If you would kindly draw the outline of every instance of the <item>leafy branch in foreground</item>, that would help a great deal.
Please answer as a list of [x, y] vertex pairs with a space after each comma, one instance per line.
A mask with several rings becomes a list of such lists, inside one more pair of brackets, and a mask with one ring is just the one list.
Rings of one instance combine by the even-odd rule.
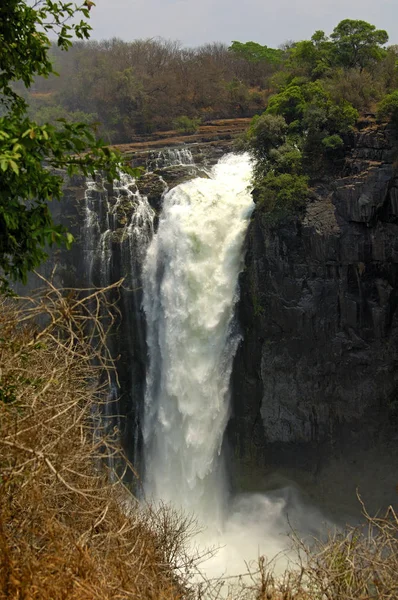
[[65, 51], [71, 46], [71, 38], [88, 39], [91, 28], [85, 20], [75, 21], [77, 16], [89, 17], [89, 11], [93, 3], [87, 1], [80, 6], [67, 2], [54, 2], [50, 0], [38, 0], [31, 5], [24, 0], [12, 0], [0, 6], [0, 112], [0, 226], [0, 291], [8, 291], [10, 280], [26, 282], [27, 273], [39, 265], [46, 257], [46, 247], [55, 244], [69, 247], [74, 238], [63, 226], [54, 223], [48, 205], [48, 201], [61, 199], [63, 179], [54, 169], [65, 169], [69, 176], [78, 173], [92, 175], [99, 170], [104, 171], [110, 180], [116, 178], [120, 167], [136, 176], [139, 172], [124, 165], [120, 155], [106, 147], [102, 141], [96, 139], [94, 126], [81, 123], [70, 123], [62, 119], [58, 120], [57, 127], [49, 124], [39, 125], [27, 117], [27, 104], [24, 98], [14, 90], [13, 84], [21, 80], [26, 87], [31, 86], [36, 76], [48, 76], [55, 73], [49, 54], [51, 44], [48, 34], [57, 35], [57, 45]]

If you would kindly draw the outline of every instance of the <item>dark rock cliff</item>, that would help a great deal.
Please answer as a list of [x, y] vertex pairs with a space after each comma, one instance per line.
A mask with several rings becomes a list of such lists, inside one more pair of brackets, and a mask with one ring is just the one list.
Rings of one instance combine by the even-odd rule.
[[233, 412], [227, 436], [236, 458], [234, 472], [236, 486], [261, 490], [273, 484], [277, 471], [279, 482], [285, 478], [297, 482], [316, 500], [337, 511], [354, 512], [358, 505], [355, 493], [357, 487], [372, 510], [397, 501], [398, 462], [398, 178], [393, 164], [396, 142], [392, 129], [369, 127], [355, 135], [355, 142], [341, 177], [314, 190], [304, 218], [296, 219], [271, 227], [260, 210], [256, 210], [249, 228], [245, 269], [241, 276], [241, 299], [238, 310], [244, 337], [236, 357], [233, 373]]

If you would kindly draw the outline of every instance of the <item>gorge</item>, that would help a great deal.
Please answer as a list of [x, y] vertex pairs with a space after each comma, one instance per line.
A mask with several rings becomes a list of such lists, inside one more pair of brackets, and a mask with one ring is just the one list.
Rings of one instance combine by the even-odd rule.
[[[235, 329], [229, 356], [235, 360], [224, 372], [224, 383], [214, 384], [224, 389], [231, 369], [231, 402], [229, 418], [222, 411], [219, 424], [227, 423], [224, 437], [221, 424], [216, 443], [211, 443], [207, 424], [206, 449], [223, 446], [228, 487], [236, 494], [229, 525], [233, 529], [244, 513], [255, 515], [253, 531], [258, 530], [259, 516], [266, 509], [278, 532], [288, 506], [289, 515], [306, 503], [317, 504], [339, 521], [358, 515], [357, 488], [370, 510], [376, 511], [395, 501], [396, 493], [396, 296], [396, 182], [392, 163], [394, 142], [390, 128], [365, 125], [356, 135], [351, 155], [347, 156], [343, 176], [314, 190], [303, 217], [295, 217], [276, 226], [267, 223], [260, 209], [254, 209], [244, 242], [245, 264], [239, 279], [240, 296], [235, 309], [240, 329]], [[180, 303], [181, 314], [188, 318], [191, 310], [205, 318], [206, 297], [197, 296], [201, 308], [172, 294], [182, 285], [169, 270], [171, 240], [188, 261], [187, 247], [200, 253], [200, 237], [207, 234], [207, 209], [196, 225], [193, 216], [185, 217], [190, 236], [188, 245], [178, 225], [172, 226], [167, 214], [181, 193], [185, 198], [196, 184], [191, 180], [198, 173], [205, 190], [212, 182], [208, 174], [220, 154], [194, 146], [173, 148], [148, 156], [155, 174], [148, 173], [138, 182], [127, 179], [110, 187], [99, 180], [87, 185], [80, 178], [67, 182], [59, 216], [72, 230], [78, 241], [69, 253], [56, 255], [58, 283], [68, 286], [101, 285], [126, 277], [120, 301], [121, 322], [111, 341], [118, 366], [120, 388], [113, 393], [119, 400], [108, 403], [109, 416], [124, 415], [117, 423], [127, 455], [144, 475], [145, 436], [154, 424], [145, 425], [144, 404], [146, 374], [148, 370], [146, 338], [159, 350], [167, 337], [164, 328], [162, 343], [154, 332], [154, 322], [165, 322], [165, 308], [160, 306], [162, 294], [154, 274], [156, 253], [164, 263], [162, 276], [172, 305]], [[166, 355], [182, 362], [187, 353], [180, 322], [176, 322]], [[181, 485], [165, 475], [162, 459], [171, 464], [159, 433], [159, 471], [170, 483], [170, 494], [181, 498]], [[232, 177], [245, 177], [245, 158], [232, 158]], [[173, 379], [171, 384], [154, 377], [149, 386], [187, 386], [193, 382]], [[310, 512], [298, 515], [307, 530], [322, 519]], [[220, 202], [223, 215], [219, 226], [234, 231], [227, 208]], [[152, 285], [152, 303], [142, 298], [143, 272], [148, 285]], [[198, 357], [217, 362], [205, 347], [196, 349]], [[190, 286], [198, 292], [201, 282], [186, 273]], [[145, 258], [151, 239], [158, 239], [150, 254]], [[201, 403], [208, 390], [204, 386], [196, 400]], [[228, 318], [219, 343], [225, 344]], [[163, 429], [171, 417], [162, 414]], [[150, 494], [155, 488], [146, 478]], [[229, 316], [236, 299], [230, 299]], [[95, 214], [89, 228], [90, 210]], [[164, 190], [172, 188], [164, 201]], [[216, 285], [209, 288], [216, 295]]]

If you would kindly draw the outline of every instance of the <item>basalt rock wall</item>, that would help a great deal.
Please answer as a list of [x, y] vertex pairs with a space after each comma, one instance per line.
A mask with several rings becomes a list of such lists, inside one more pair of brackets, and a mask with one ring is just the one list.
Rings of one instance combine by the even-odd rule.
[[255, 211], [248, 233], [245, 269], [241, 276], [241, 298], [238, 310], [244, 337], [236, 356], [233, 373], [233, 412], [228, 431], [228, 438], [235, 457], [233, 472], [235, 484], [238, 488], [263, 489], [284, 479], [298, 483], [315, 500], [340, 513], [354, 513], [358, 507], [356, 488], [373, 511], [397, 501], [398, 465], [398, 367], [398, 180], [394, 166], [395, 133], [389, 128], [369, 127], [356, 135], [355, 143], [341, 177], [314, 190], [305, 217], [271, 226], [260, 209]]

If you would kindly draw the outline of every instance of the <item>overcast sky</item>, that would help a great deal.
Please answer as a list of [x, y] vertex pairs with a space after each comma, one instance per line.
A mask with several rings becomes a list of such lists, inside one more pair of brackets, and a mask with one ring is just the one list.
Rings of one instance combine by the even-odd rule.
[[118, 37], [127, 40], [160, 36], [166, 39], [178, 40], [185, 46], [196, 46], [207, 42], [218, 41], [229, 43], [233, 40], [246, 41], [250, 40], [275, 47], [288, 40], [308, 39], [315, 30], [321, 29], [329, 34], [337, 23], [344, 18], [361, 19], [387, 30], [390, 36], [390, 43], [398, 43], [398, 0], [139, 0], [96, 0], [96, 6], [91, 10], [92, 39], [100, 39]]

